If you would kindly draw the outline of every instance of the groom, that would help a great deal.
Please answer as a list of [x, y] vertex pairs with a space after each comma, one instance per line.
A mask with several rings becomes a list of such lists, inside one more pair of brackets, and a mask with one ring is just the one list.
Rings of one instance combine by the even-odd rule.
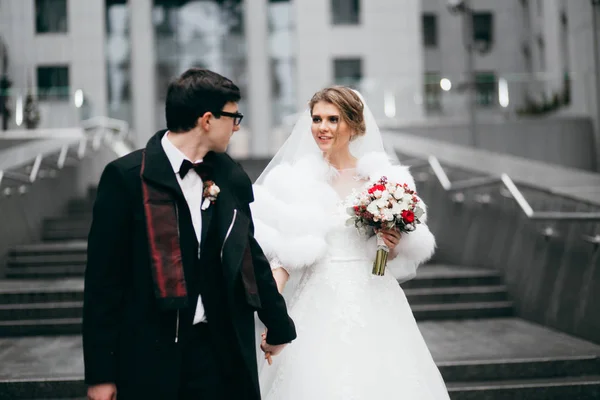
[[260, 399], [257, 373], [254, 310], [268, 328], [266, 351], [275, 354], [296, 337], [295, 329], [274, 281], [269, 264], [254, 238], [249, 205], [253, 200], [251, 182], [240, 166], [224, 153], [231, 137], [238, 129], [243, 115], [238, 112], [239, 88], [229, 80], [209, 70], [192, 69], [185, 72], [169, 86], [166, 102], [167, 131], [160, 131], [151, 138], [146, 147], [111, 163], [105, 168], [99, 184], [88, 241], [88, 259], [85, 277], [83, 324], [83, 347], [88, 398], [93, 400], [166, 399]]

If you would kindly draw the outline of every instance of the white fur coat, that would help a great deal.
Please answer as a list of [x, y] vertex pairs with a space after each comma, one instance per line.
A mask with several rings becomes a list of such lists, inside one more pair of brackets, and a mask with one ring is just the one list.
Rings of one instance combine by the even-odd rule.
[[[251, 205], [255, 227], [255, 236], [274, 268], [280, 266], [291, 272], [313, 264], [325, 255], [327, 249], [325, 236], [331, 227], [332, 221], [330, 216], [340, 197], [328, 183], [333, 170], [320, 156], [309, 156], [293, 164], [281, 164], [270, 171], [261, 185], [254, 185], [255, 202]], [[426, 224], [426, 212], [414, 232], [402, 236], [400, 241], [388, 261], [388, 268], [396, 278], [403, 282], [415, 276], [418, 265], [431, 257], [435, 247], [435, 240]], [[360, 176], [375, 181], [385, 175], [389, 181], [407, 184], [411, 189], [415, 189], [415, 182], [406, 166], [392, 165], [386, 153], [370, 153], [359, 159], [357, 165], [357, 172]], [[375, 237], [368, 239], [368, 249], [374, 258], [376, 248]]]

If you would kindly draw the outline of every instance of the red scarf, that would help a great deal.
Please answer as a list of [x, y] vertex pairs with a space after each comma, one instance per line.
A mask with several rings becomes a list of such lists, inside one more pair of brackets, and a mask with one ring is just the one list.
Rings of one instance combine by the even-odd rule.
[[[147, 183], [142, 177], [142, 189], [144, 211], [149, 244], [150, 256], [155, 295], [161, 308], [166, 309], [179, 309], [187, 306], [188, 302], [187, 288], [184, 273], [178, 223], [178, 213], [175, 200], [167, 193]], [[142, 158], [141, 173], [143, 177], [145, 167], [145, 151]]]

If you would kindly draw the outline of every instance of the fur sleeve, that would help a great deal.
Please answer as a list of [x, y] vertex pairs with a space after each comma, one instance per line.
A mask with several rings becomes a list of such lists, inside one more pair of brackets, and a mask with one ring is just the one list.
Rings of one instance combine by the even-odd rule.
[[284, 163], [272, 170], [261, 185], [253, 185], [255, 201], [251, 205], [255, 226], [255, 237], [271, 263], [273, 268], [280, 266], [289, 272], [313, 264], [326, 253], [325, 235], [330, 227], [331, 219], [330, 214], [323, 204], [327, 203], [323, 198], [331, 195], [329, 186], [310, 179], [309, 175]]

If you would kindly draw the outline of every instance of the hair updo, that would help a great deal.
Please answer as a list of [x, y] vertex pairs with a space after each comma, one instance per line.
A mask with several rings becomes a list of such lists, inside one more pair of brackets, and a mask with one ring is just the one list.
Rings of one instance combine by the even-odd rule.
[[321, 90], [315, 93], [309, 103], [311, 115], [315, 104], [319, 102], [325, 102], [335, 105], [340, 111], [341, 117], [349, 126], [353, 132], [352, 140], [366, 133], [366, 125], [364, 119], [364, 105], [357, 93], [353, 90], [347, 87], [341, 86], [333, 86]]

